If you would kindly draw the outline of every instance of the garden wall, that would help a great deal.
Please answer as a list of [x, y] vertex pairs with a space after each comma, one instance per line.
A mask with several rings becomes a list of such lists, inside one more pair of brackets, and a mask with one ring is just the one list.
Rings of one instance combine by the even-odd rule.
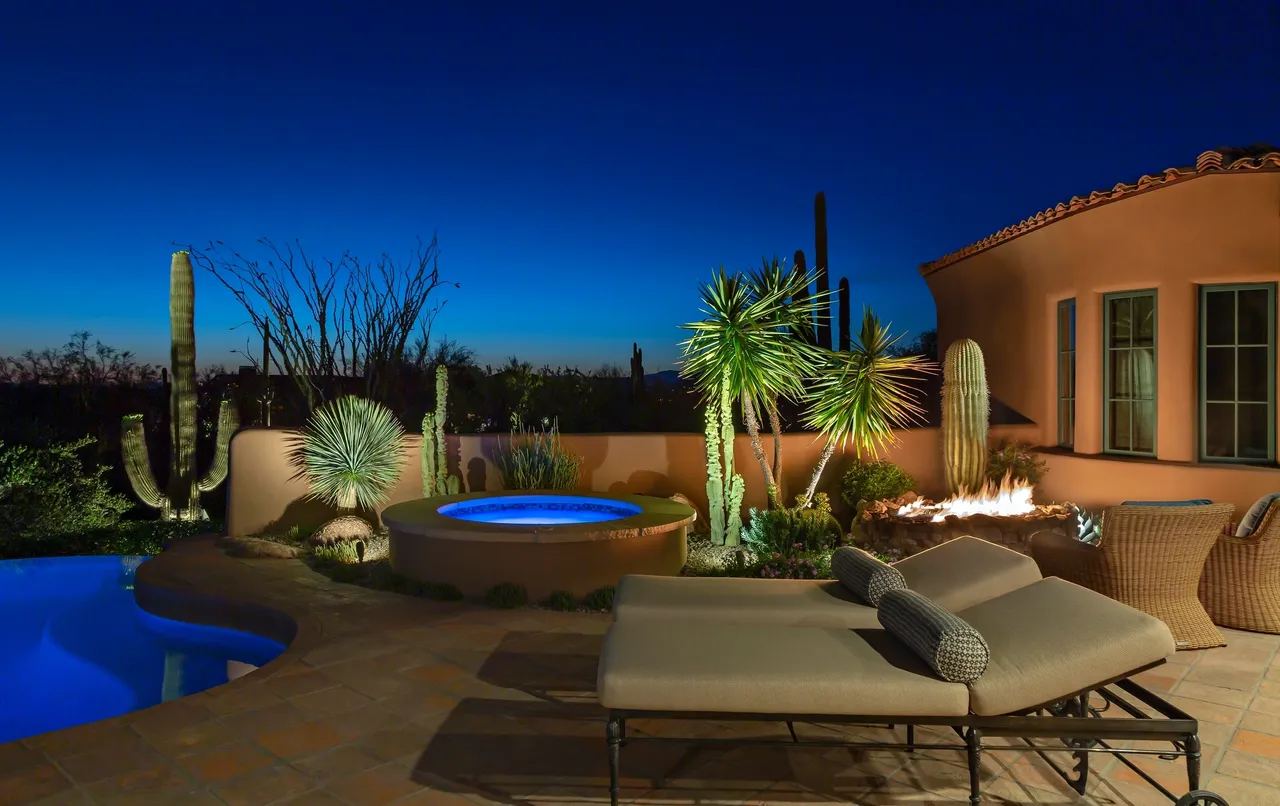
[[[580, 489], [591, 491], [669, 496], [678, 492], [688, 497], [701, 512], [697, 529], [706, 522], [706, 461], [703, 435], [692, 433], [670, 434], [638, 433], [563, 435], [564, 448], [584, 458]], [[231, 445], [225, 526], [229, 535], [245, 535], [295, 526], [317, 526], [333, 514], [325, 505], [305, 500], [306, 483], [295, 479], [286, 457], [289, 430], [254, 428], [236, 433]], [[501, 480], [491, 459], [505, 434], [455, 435], [448, 438], [451, 462], [462, 460], [450, 469], [457, 474], [460, 466], [464, 491], [501, 490]], [[926, 428], [900, 432], [900, 443], [886, 456], [914, 475], [923, 494], [938, 495], [943, 485], [938, 429]], [[788, 502], [803, 490], [822, 449], [822, 442], [809, 433], [783, 434], [783, 490]], [[745, 509], [765, 506], [763, 478], [746, 435], [738, 435], [735, 444], [735, 467], [746, 479]], [[420, 436], [410, 434], [401, 477], [389, 500], [392, 504], [421, 497]], [[840, 478], [855, 457], [837, 452], [828, 466], [819, 489], [829, 493], [845, 521], [849, 516], [839, 499]], [[1037, 430], [1035, 426], [993, 427], [992, 438], [1026, 439]], [[772, 437], [762, 437], [767, 456], [772, 457]]]

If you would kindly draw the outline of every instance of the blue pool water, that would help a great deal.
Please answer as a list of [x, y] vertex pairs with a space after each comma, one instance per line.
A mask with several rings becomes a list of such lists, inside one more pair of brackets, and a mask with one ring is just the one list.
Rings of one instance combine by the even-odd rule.
[[107, 718], [196, 692], [227, 682], [230, 669], [234, 675], [268, 662], [285, 650], [279, 643], [247, 633], [168, 620], [148, 614], [136, 605], [133, 593], [134, 573], [144, 558], [107, 556], [0, 561], [0, 742]]
[[437, 509], [440, 515], [476, 522], [516, 525], [557, 525], [605, 522], [634, 516], [642, 512], [641, 507], [627, 502], [568, 495], [521, 495], [479, 499], [447, 504]]

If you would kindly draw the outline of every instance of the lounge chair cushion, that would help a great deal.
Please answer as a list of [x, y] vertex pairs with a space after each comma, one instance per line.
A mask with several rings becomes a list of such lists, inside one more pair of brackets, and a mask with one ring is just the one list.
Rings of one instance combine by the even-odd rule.
[[1095, 592], [1058, 578], [1048, 578], [956, 613], [983, 635], [990, 649], [990, 662], [983, 676], [970, 684], [972, 712], [979, 715], [1001, 715], [1052, 702], [1158, 663], [1173, 655], [1176, 649], [1171, 633], [1162, 621]]
[[828, 715], [961, 716], [969, 711], [969, 694], [965, 685], [939, 680], [921, 660], [881, 629], [856, 630], [781, 626], [634, 620], [614, 623], [606, 635], [599, 662], [597, 682], [599, 701], [605, 708], [688, 712]]
[[961, 536], [899, 561], [893, 565], [902, 573], [908, 587], [953, 613], [970, 606], [1033, 583], [1043, 578], [1038, 566], [1030, 556], [977, 537]]
[[878, 606], [881, 596], [888, 591], [907, 589], [907, 584], [900, 571], [866, 552], [852, 547], [839, 547], [833, 553], [831, 559], [832, 573], [841, 584], [861, 600], [873, 606]]
[[894, 590], [884, 594], [880, 601], [878, 616], [880, 622], [886, 630], [920, 657], [944, 680], [957, 683], [970, 683], [980, 678], [986, 669], [989, 661], [989, 649], [982, 636], [967, 623], [916, 592], [907, 590]]
[[878, 628], [875, 608], [860, 602], [837, 580], [796, 580], [718, 577], [670, 577], [651, 575], [624, 575], [616, 588], [613, 609], [614, 621], [659, 620], [683, 622], [692, 620], [724, 624], [748, 624], [860, 628]]
[[1273, 503], [1280, 498], [1280, 493], [1274, 493], [1263, 496], [1256, 501], [1241, 520], [1234, 534], [1238, 537], [1248, 537], [1252, 535], [1257, 526], [1262, 520], [1267, 511]]

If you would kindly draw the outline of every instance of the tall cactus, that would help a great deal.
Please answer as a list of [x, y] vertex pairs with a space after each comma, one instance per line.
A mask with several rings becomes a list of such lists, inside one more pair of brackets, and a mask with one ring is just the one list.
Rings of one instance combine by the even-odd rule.
[[851, 348], [850, 309], [850, 285], [847, 278], [841, 278], [838, 285], [838, 349], [843, 352], [849, 352]]
[[815, 249], [816, 295], [820, 301], [815, 324], [816, 341], [818, 346], [828, 350], [833, 349], [830, 310], [830, 295], [828, 253], [826, 200], [824, 192], [817, 192], [814, 202], [815, 228]]
[[974, 493], [984, 486], [988, 461], [989, 396], [982, 352], [978, 344], [971, 339], [960, 339], [950, 345], [945, 354], [942, 399], [942, 431], [946, 480], [950, 494]]
[[198, 478], [196, 450], [198, 431], [194, 320], [194, 274], [188, 251], [179, 251], [172, 254], [170, 282], [171, 370], [170, 401], [170, 476], [164, 492], [160, 490], [152, 469], [146, 442], [143, 415], [133, 414], [124, 417], [122, 423], [122, 448], [126, 472], [139, 499], [146, 505], [160, 510], [162, 519], [195, 521], [206, 517], [199, 500], [200, 493], [214, 490], [227, 477], [229, 442], [239, 424], [238, 411], [232, 400], [221, 400], [213, 461], [207, 474]]
[[720, 387], [719, 411], [721, 430], [721, 442], [724, 453], [725, 503], [725, 546], [739, 546], [742, 525], [741, 508], [745, 491], [745, 482], [742, 476], [734, 472], [734, 462], [735, 430], [730, 392], [729, 375], [727, 369]]
[[447, 413], [448, 371], [446, 366], [442, 364], [436, 369], [436, 412], [425, 414], [422, 421], [421, 465], [424, 497], [428, 497], [459, 494], [461, 487], [460, 477], [448, 474], [447, 442], [445, 432], [445, 424]]
[[704, 410], [705, 424], [704, 432], [706, 452], [706, 458], [708, 510], [710, 521], [710, 540], [715, 545], [723, 545], [725, 538], [725, 507], [721, 457], [722, 453], [721, 444], [720, 412], [719, 407], [708, 402]]
[[[809, 316], [807, 307], [808, 297], [807, 288], [803, 293], [797, 294], [792, 301], [798, 309], [806, 311], [799, 333], [795, 334], [798, 338], [808, 343], [813, 343], [814, 339], [813, 328], [813, 322]], [[793, 270], [802, 276], [806, 275], [806, 260], [803, 250], [796, 250], [793, 257]]]

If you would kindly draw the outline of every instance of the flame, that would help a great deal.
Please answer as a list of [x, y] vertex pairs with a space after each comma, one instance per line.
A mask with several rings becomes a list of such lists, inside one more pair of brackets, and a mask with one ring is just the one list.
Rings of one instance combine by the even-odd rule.
[[898, 508], [897, 515], [904, 518], [920, 518], [930, 515], [932, 522], [942, 522], [949, 516], [964, 518], [976, 515], [985, 515], [997, 517], [1014, 517], [1033, 513], [1037, 510], [1032, 501], [1034, 487], [1024, 479], [1013, 480], [1008, 472], [998, 484], [988, 481], [980, 491], [972, 496], [963, 490], [957, 495], [937, 503], [921, 499]]

